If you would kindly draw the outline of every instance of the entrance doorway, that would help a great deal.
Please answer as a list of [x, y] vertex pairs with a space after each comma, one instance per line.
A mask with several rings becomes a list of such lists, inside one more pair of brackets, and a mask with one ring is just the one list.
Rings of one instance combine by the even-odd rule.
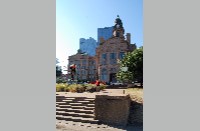
[[115, 82], [117, 81], [116, 77], [116, 73], [111, 73], [110, 76], [110, 82], [114, 83]]

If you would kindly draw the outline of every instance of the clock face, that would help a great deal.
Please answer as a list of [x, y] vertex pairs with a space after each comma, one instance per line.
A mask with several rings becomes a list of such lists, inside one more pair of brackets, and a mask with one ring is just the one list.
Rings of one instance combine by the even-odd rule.
[[117, 24], [117, 28], [119, 28], [121, 26]]

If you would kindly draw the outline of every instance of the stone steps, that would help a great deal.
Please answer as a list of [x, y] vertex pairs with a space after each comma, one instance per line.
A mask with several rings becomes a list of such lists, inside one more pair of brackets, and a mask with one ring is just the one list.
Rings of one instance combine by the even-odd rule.
[[79, 106], [83, 105], [94, 106], [94, 103], [90, 102], [67, 102], [61, 101], [63, 102], [56, 102], [56, 104], [63, 105], [79, 105]]
[[72, 121], [76, 122], [89, 123], [93, 124], [97, 124], [100, 122], [97, 120], [92, 119], [94, 118], [88, 118], [78, 117], [66, 116], [60, 115], [56, 115], [56, 119], [59, 120]]
[[85, 123], [97, 124], [98, 122], [98, 120], [94, 120], [94, 114], [95, 102], [95, 98], [79, 97], [72, 97], [60, 96], [56, 96], [56, 118], [57, 120], [66, 121], [80, 122]]
[[90, 114], [80, 113], [70, 112], [60, 111], [56, 111], [56, 115], [69, 116], [77, 117], [90, 118], [94, 118], [94, 114]]
[[71, 97], [56, 97], [57, 100], [82, 100], [91, 101], [95, 100], [95, 98], [91, 98], [81, 97], [75, 97], [77, 98], [73, 97], [75, 98]]
[[90, 106], [92, 107], [84, 106], [79, 106], [65, 105], [57, 105], [56, 107], [64, 108], [68, 108], [79, 109], [92, 110], [96, 107]]
[[57, 107], [56, 110], [57, 111], [63, 111], [70, 112], [81, 113], [90, 114], [94, 114], [94, 110], [88, 110], [80, 109], [66, 108], [61, 108]]

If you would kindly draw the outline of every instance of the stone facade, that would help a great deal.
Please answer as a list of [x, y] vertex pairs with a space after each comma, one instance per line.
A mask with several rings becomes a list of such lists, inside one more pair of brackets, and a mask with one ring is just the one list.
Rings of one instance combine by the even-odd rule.
[[126, 38], [126, 40], [124, 36], [124, 30], [123, 25], [120, 19], [118, 17], [116, 20], [116, 24], [114, 27], [113, 32], [113, 36], [109, 39], [107, 40], [101, 39], [100, 45], [97, 47], [96, 52], [96, 59], [98, 74], [98, 78], [103, 81], [108, 82], [115, 82], [116, 80], [116, 76], [115, 76], [119, 69], [119, 65], [117, 61], [122, 59], [124, 55], [126, 52], [130, 52], [137, 48], [136, 47], [136, 46], [137, 45], [129, 43], [131, 42], [130, 37], [130, 33], [127, 33]]
[[87, 80], [92, 81], [96, 80], [97, 73], [96, 68], [95, 57], [89, 56], [89, 55], [78, 52], [77, 54], [70, 56], [69, 57], [69, 61], [68, 70], [70, 70], [69, 67], [71, 64], [76, 64], [76, 70], [75, 79], [78, 80]]

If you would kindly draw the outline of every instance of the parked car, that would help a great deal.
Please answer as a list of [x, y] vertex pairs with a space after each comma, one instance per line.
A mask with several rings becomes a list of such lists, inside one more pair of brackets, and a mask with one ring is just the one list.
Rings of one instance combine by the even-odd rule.
[[123, 85], [123, 83], [118, 81], [113, 83], [112, 81], [110, 84], [111, 85]]

